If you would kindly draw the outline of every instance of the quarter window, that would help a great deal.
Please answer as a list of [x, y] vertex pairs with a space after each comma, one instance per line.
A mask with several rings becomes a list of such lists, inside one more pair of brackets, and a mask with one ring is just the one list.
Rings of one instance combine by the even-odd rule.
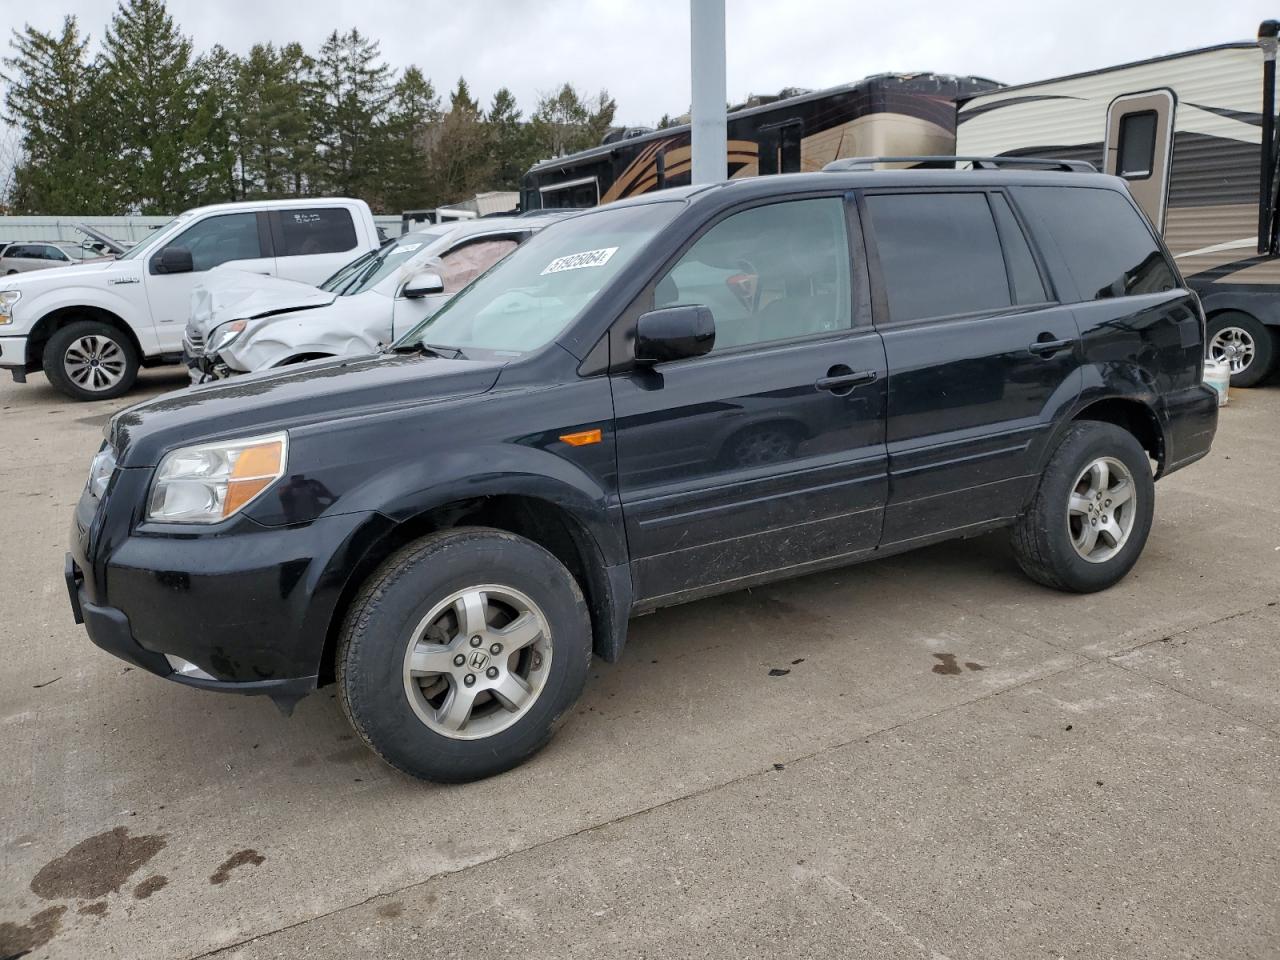
[[1154, 110], [1126, 114], [1120, 120], [1118, 138], [1117, 175], [1127, 179], [1134, 180], [1150, 178], [1153, 170], [1158, 116]]
[[866, 201], [876, 243], [891, 322], [898, 322], [1008, 308], [1013, 302], [999, 237], [985, 193], [917, 193], [867, 196]]
[[275, 214], [279, 227], [276, 243], [276, 256], [300, 256], [344, 252], [357, 247], [357, 237], [350, 211], [345, 208], [282, 209]]
[[229, 261], [256, 259], [261, 256], [256, 213], [235, 213], [211, 217], [194, 224], [166, 246], [188, 248], [192, 254], [193, 271], [205, 271]]
[[708, 230], [660, 280], [655, 288], [655, 307], [683, 304], [705, 305], [712, 311], [716, 327], [715, 351], [851, 328], [850, 287], [850, 260], [842, 199], [833, 197], [793, 201], [752, 208], [728, 217]]
[[1015, 194], [1019, 206], [1037, 215], [1054, 237], [1083, 301], [1172, 290], [1177, 286], [1176, 275], [1144, 219], [1122, 193], [1107, 189], [1051, 187], [1025, 187]]

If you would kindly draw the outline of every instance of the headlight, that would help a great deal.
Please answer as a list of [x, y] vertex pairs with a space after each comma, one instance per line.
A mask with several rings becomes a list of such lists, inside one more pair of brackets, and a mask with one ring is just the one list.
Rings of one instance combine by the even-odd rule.
[[97, 499], [101, 499], [105, 492], [116, 465], [116, 459], [115, 452], [109, 444], [105, 444], [92, 460], [86, 486], [90, 494]]
[[21, 299], [21, 291], [17, 290], [0, 291], [0, 324], [7, 324], [11, 322], [14, 305]]
[[149, 500], [147, 519], [158, 521], [192, 523], [214, 523], [231, 516], [253, 501], [284, 474], [287, 454], [287, 434], [279, 433], [245, 440], [206, 444], [178, 449], [166, 454], [157, 469]]
[[229, 345], [243, 332], [247, 324], [247, 320], [239, 320], [228, 323], [224, 323], [215, 329], [206, 348], [206, 353], [215, 353]]

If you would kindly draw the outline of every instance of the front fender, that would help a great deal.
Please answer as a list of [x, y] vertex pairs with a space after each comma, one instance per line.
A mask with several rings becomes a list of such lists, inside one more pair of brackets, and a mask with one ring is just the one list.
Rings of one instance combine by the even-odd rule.
[[[70, 308], [86, 308], [99, 309], [117, 316], [128, 325], [138, 339], [145, 353], [155, 352], [155, 337], [148, 310], [121, 290], [137, 292], [139, 296], [146, 297], [140, 278], [136, 283], [118, 284], [104, 288], [98, 286], [78, 283], [37, 292], [28, 301], [26, 291], [12, 329], [15, 334], [36, 332], [51, 314]], [[32, 318], [28, 324], [23, 318]]]
[[389, 335], [389, 325], [372, 323], [351, 324], [329, 328], [303, 318], [280, 322], [267, 322], [257, 329], [250, 329], [245, 337], [220, 351], [223, 361], [236, 370], [252, 372], [271, 368], [300, 355], [352, 356], [376, 352], [380, 342]]

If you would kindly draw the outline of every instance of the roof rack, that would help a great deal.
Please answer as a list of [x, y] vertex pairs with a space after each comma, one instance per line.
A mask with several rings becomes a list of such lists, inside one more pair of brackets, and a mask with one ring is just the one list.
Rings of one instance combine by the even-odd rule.
[[973, 170], [993, 170], [1005, 167], [1027, 167], [1068, 172], [1097, 173], [1096, 166], [1086, 161], [1036, 157], [1006, 157], [953, 156], [939, 155], [935, 156], [898, 156], [854, 157], [838, 159], [822, 167], [824, 171], [854, 171], [874, 169], [876, 164], [891, 163], [907, 163], [930, 167], [953, 167], [959, 163], [968, 163]]

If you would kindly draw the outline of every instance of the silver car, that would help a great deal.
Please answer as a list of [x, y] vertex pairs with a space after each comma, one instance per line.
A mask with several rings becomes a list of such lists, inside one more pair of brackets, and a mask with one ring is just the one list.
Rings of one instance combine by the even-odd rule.
[[196, 287], [184, 340], [184, 358], [194, 383], [326, 357], [370, 353], [404, 334], [433, 313], [472, 280], [529, 237], [566, 214], [545, 214], [457, 221], [406, 234], [352, 261], [318, 287], [232, 270], [214, 270]]
[[0, 275], [9, 275], [34, 270], [74, 265], [79, 263], [110, 259], [94, 250], [77, 244], [39, 241], [25, 242], [10, 242], [0, 252]]

